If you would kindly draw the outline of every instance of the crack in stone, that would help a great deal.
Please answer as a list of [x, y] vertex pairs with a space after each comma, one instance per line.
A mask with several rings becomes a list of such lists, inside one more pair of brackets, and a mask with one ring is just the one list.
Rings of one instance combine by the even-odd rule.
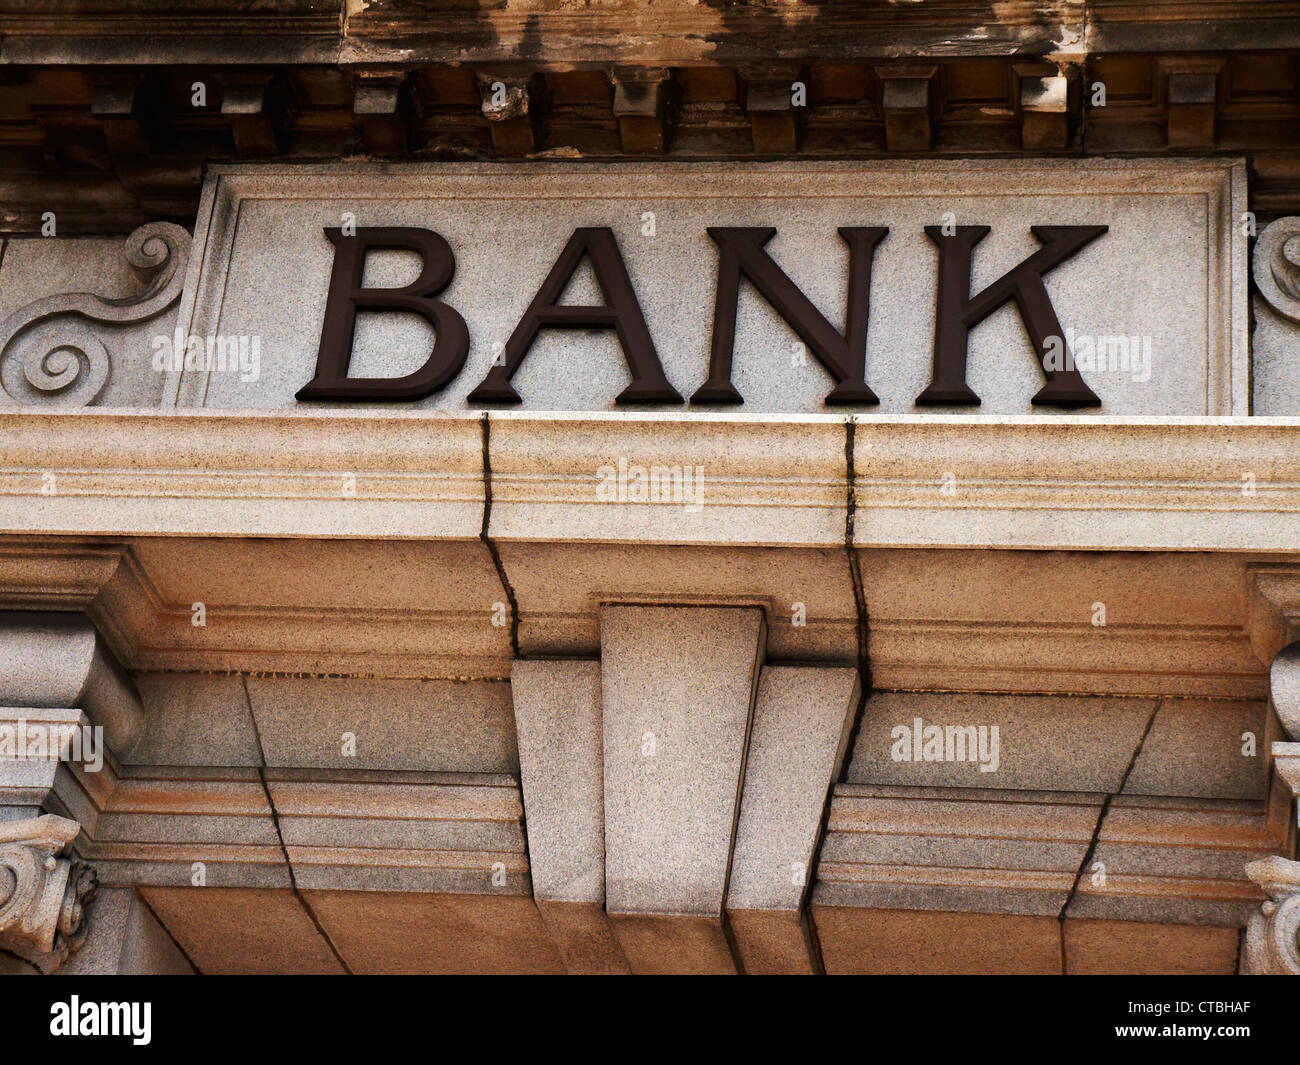
[[1062, 974], [1067, 973], [1064, 931], [1069, 908], [1075, 899], [1083, 876], [1097, 849], [1101, 831], [1113, 800], [1117, 795], [1122, 794], [1162, 706], [1163, 700], [1158, 700], [1135, 747], [1116, 790], [1105, 795], [1087, 850], [1077, 870], [1069, 893], [1058, 913], [1059, 941]]
[[153, 918], [168, 936], [177, 950], [191, 967], [196, 975], [203, 975], [201, 968], [161, 920], [156, 912], [143, 895], [133, 892], [136, 900]]
[[869, 657], [869, 618], [860, 562], [855, 545], [855, 525], [857, 508], [854, 453], [856, 429], [856, 417], [849, 417], [845, 423], [846, 515], [844, 541], [857, 618], [856, 633], [857, 642], [856, 661], [859, 678], [859, 694], [838, 780], [831, 783], [823, 807], [818, 839], [807, 874], [808, 882], [800, 910], [800, 920], [816, 973], [825, 975], [825, 966], [819, 939], [811, 913], [809, 902], [827, 833], [835, 784], [846, 779], [872, 685], [871, 669]]
[[482, 457], [485, 495], [480, 539], [490, 554], [510, 609], [510, 642], [512, 659], [520, 656], [518, 638], [519, 616], [518, 604], [499, 552], [489, 533], [492, 499], [492, 474], [490, 460], [490, 417], [486, 413], [481, 416], [482, 442]]
[[259, 754], [258, 777], [269, 808], [273, 825], [289, 877], [291, 890], [323, 940], [346, 974], [355, 975], [335, 945], [310, 904], [297, 885], [296, 877], [283, 836], [277, 810], [265, 776], [267, 765], [259, 728], [251, 706], [251, 698], [248, 692], [246, 678], [241, 677], [245, 700]]

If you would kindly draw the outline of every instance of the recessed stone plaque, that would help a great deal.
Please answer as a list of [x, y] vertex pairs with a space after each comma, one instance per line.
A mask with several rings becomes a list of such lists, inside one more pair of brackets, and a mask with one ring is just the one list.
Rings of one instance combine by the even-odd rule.
[[[165, 403], [224, 408], [322, 408], [373, 403], [454, 411], [507, 408], [583, 411], [634, 409], [897, 413], [1212, 415], [1248, 414], [1245, 171], [1239, 160], [901, 161], [870, 163], [445, 164], [217, 167], [209, 174], [176, 335], [156, 345], [154, 358], [168, 377]], [[222, 351], [257, 352], [256, 359], [219, 358]]]

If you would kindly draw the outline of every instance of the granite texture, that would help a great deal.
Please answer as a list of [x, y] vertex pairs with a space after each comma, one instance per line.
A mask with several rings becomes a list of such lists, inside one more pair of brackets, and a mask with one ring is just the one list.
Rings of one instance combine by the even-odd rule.
[[611, 914], [672, 914], [719, 918], [722, 912], [757, 676], [762, 659], [763, 623], [761, 612], [750, 609], [610, 606], [602, 612], [602, 664], [607, 908]]
[[814, 905], [812, 911], [828, 974], [874, 974], [878, 975], [951, 974], [988, 975], [1013, 974], [1047, 975], [1061, 973], [1060, 927], [1054, 916], [1021, 916], [858, 909]]
[[88, 908], [89, 933], [85, 942], [57, 972], [70, 975], [190, 975], [195, 971], [170, 935], [140, 898], [130, 888], [100, 888]]
[[[814, 860], [829, 791], [840, 770], [858, 702], [858, 679], [855, 669], [765, 666], [760, 675], [726, 904], [734, 938], [746, 972], [768, 972], [772, 952], [792, 960], [804, 949], [800, 971], [811, 971], [813, 965], [798, 918], [813, 877]], [[737, 911], [778, 911], [792, 920], [766, 924], [746, 919]]]
[[308, 891], [303, 894], [352, 972], [362, 974], [558, 974], [564, 972], [559, 956], [549, 938], [533, 901], [528, 897], [367, 892]]
[[142, 887], [141, 894], [202, 974], [251, 974], [285, 972], [308, 974], [340, 974], [345, 970], [299, 900], [291, 891], [190, 887], [176, 888]]
[[[1155, 700], [1088, 697], [991, 695], [964, 693], [876, 692], [867, 701], [847, 776], [850, 783], [1095, 792], [1117, 792], [1131, 759], [1158, 704]], [[978, 742], [964, 751], [964, 760], [948, 760], [948, 754], [963, 755], [956, 743], [940, 752], [943, 758], [915, 761], [914, 736], [918, 717], [924, 738], [930, 728], [986, 729], [988, 754], [992, 754], [992, 729], [997, 728], [997, 759], [978, 760]], [[904, 741], [895, 738], [897, 729], [908, 730]]]
[[1149, 924], [1132, 921], [1085, 920], [1072, 919], [1064, 922], [1064, 938], [1067, 961], [1066, 972], [1072, 975], [1128, 974], [1137, 975], [1236, 975], [1240, 934], [1239, 929], [1175, 924]]
[[[492, 773], [517, 773], [518, 767], [509, 685], [499, 682], [476, 682], [254, 677], [247, 680], [249, 697], [268, 765]], [[348, 734], [355, 738], [355, 754], [344, 753]]]
[[511, 671], [511, 689], [519, 746], [520, 776], [528, 830], [530, 863], [534, 896], [540, 901], [605, 903], [601, 691], [601, 664], [597, 661], [515, 661]]

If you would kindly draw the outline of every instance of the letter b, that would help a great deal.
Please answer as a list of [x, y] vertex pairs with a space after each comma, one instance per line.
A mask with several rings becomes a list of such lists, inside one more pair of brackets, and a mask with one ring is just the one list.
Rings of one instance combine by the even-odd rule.
[[[461, 370], [468, 355], [469, 333], [462, 315], [436, 297], [450, 283], [455, 267], [454, 255], [446, 240], [432, 230], [410, 227], [357, 228], [353, 236], [344, 236], [339, 228], [324, 228], [324, 233], [336, 248], [314, 377], [297, 395], [297, 399], [377, 401], [418, 400], [444, 387]], [[435, 343], [429, 358], [417, 371], [399, 378], [351, 378], [347, 376], [353, 348], [356, 315], [359, 310], [411, 312], [424, 317], [435, 329]], [[366, 254], [373, 249], [416, 251], [423, 260], [420, 276], [406, 287], [388, 289], [362, 288]]]

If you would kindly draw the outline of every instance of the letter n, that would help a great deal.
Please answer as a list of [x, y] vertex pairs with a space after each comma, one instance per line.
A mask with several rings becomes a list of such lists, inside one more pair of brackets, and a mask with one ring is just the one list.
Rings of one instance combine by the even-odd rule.
[[777, 230], [770, 227], [733, 228], [709, 227], [708, 233], [721, 250], [708, 381], [692, 396], [692, 403], [743, 403], [743, 398], [731, 382], [740, 277], [744, 275], [791, 327], [838, 383], [825, 399], [827, 405], [871, 405], [879, 402], [877, 395], [864, 383], [871, 269], [876, 246], [889, 233], [887, 227], [840, 227], [838, 233], [851, 249], [844, 335], [840, 335], [763, 248]]
[[[456, 310], [434, 297], [446, 288], [454, 274], [455, 262], [451, 248], [441, 236], [429, 229], [397, 227], [393, 228], [358, 228], [353, 236], [343, 236], [339, 228], [327, 228], [323, 231], [335, 248], [335, 252], [314, 379], [297, 393], [296, 399], [396, 401], [421, 399], [444, 387], [460, 371], [468, 354], [469, 334], [463, 318]], [[435, 343], [429, 358], [417, 371], [400, 378], [348, 378], [357, 310], [402, 311], [419, 314], [435, 328]], [[366, 256], [371, 249], [415, 251], [422, 259], [421, 273], [414, 282], [402, 288], [382, 289], [361, 287]]]
[[[576, 229], [504, 347], [503, 364], [493, 366], [480, 385], [467, 396], [470, 402], [520, 403], [521, 397], [510, 382], [543, 327], [615, 329], [632, 376], [632, 383], [615, 398], [618, 404], [683, 403], [681, 395], [667, 381], [611, 228], [607, 226]], [[583, 257], [587, 256], [606, 303], [599, 306], [562, 305], [558, 303]]]
[[1107, 226], [1031, 226], [1031, 231], [1043, 246], [974, 296], [970, 295], [971, 261], [974, 246], [991, 231], [988, 226], [958, 226], [952, 235], [945, 235], [940, 226], [925, 226], [926, 233], [940, 251], [932, 382], [915, 400], [918, 405], [977, 405], [981, 401], [966, 382], [967, 347], [969, 331], [1007, 302], [1014, 299], [1048, 382], [1032, 399], [1033, 404], [1072, 408], [1101, 405], [1099, 397], [1090, 389], [1078, 371], [1066, 359], [1067, 370], [1048, 369], [1049, 337], [1063, 343], [1062, 330], [1043, 282], [1043, 275], [1109, 230]]

